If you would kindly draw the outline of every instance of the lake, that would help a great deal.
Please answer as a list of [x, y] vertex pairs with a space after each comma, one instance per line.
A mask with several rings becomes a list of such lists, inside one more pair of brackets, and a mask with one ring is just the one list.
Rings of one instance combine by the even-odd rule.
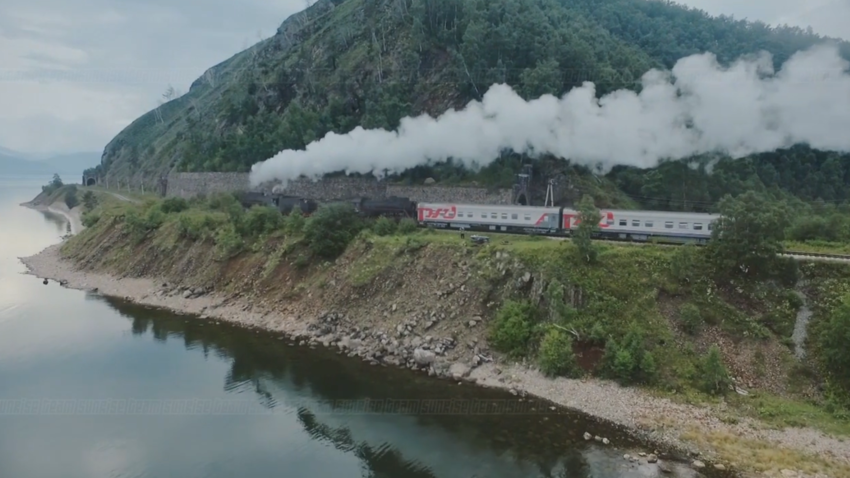
[[[68, 231], [63, 219], [18, 206], [33, 198], [48, 178], [0, 177], [0, 382], [0, 477], [28, 478], [173, 477], [256, 477], [517, 478], [600, 478], [661, 476], [655, 465], [636, 466], [623, 460], [623, 447], [635, 444], [579, 415], [551, 412], [545, 403], [521, 401], [507, 393], [433, 379], [408, 371], [372, 366], [327, 350], [298, 347], [274, 334], [203, 321], [66, 288], [26, 275], [17, 257], [31, 255], [59, 240]], [[613, 444], [607, 446], [581, 438], [586, 430], [611, 438]], [[515, 412], [494, 413], [507, 403]]]

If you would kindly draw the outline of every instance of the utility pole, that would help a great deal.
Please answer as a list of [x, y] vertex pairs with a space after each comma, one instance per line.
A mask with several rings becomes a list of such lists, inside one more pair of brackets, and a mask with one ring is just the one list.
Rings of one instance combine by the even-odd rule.
[[544, 207], [554, 207], [554, 180], [549, 178], [548, 182]]

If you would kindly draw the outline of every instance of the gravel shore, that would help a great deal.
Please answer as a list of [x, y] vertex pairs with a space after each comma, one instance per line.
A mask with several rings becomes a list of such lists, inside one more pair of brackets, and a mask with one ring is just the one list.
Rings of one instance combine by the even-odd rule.
[[[712, 450], [698, 449], [680, 438], [681, 432], [694, 431], [704, 434], [725, 434], [739, 439], [765, 442], [771, 447], [780, 447], [828, 458], [834, 462], [850, 464], [850, 443], [812, 429], [799, 428], [779, 430], [769, 429], [754, 420], [743, 418], [732, 424], [721, 421], [717, 410], [672, 402], [636, 388], [625, 388], [611, 382], [599, 380], [550, 379], [519, 364], [484, 363], [472, 369], [464, 379], [480, 385], [510, 390], [515, 394], [536, 396], [615, 424], [640, 437], [676, 450], [691, 453], [710, 466], [737, 467], [735, 463], [724, 463], [724, 457], [716, 455]], [[199, 320], [219, 320], [261, 328], [315, 341], [317, 334], [311, 323], [314, 318], [304, 318], [259, 310], [250, 303], [230, 300], [212, 293], [199, 295], [162, 293], [165, 280], [126, 278], [80, 271], [70, 262], [62, 259], [60, 253], [61, 244], [56, 244], [33, 256], [21, 259], [32, 275], [61, 282], [66, 287], [85, 290], [94, 290], [103, 295], [123, 298], [132, 302], [169, 309], [178, 312], [198, 315]], [[827, 476], [810, 474], [784, 469], [757, 476], [800, 477]]]

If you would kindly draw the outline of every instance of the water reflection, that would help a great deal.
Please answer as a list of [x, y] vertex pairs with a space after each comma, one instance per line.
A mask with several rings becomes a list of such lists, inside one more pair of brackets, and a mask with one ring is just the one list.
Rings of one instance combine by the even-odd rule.
[[622, 451], [583, 441], [581, 435], [588, 429], [608, 437], [621, 446], [636, 445], [613, 430], [607, 430], [579, 415], [550, 412], [545, 403], [537, 403], [535, 413], [507, 415], [486, 414], [364, 413], [336, 407], [343, 400], [369, 400], [378, 404], [383, 399], [518, 400], [509, 394], [418, 377], [404, 371], [371, 366], [322, 349], [312, 350], [289, 346], [278, 336], [195, 319], [175, 317], [166, 312], [125, 303], [114, 299], [104, 299], [132, 323], [131, 330], [137, 336], [149, 336], [159, 342], [181, 340], [186, 349], [231, 360], [222, 385], [224, 390], [234, 393], [252, 392], [260, 405], [276, 410], [294, 410], [301, 426], [313, 439], [328, 443], [337, 450], [354, 455], [364, 464], [364, 476], [425, 478], [449, 476], [606, 478], [656, 475], [657, 467], [628, 468], [622, 457]]

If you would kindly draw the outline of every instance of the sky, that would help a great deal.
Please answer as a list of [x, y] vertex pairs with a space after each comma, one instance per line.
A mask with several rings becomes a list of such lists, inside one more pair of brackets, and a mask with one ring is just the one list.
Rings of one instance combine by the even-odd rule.
[[[0, 4], [0, 146], [27, 153], [62, 153], [82, 151], [101, 151], [112, 138], [137, 117], [154, 108], [169, 84], [182, 92], [207, 69], [263, 38], [271, 37], [284, 18], [306, 7], [307, 0], [81, 0], [3, 0]], [[819, 34], [850, 39], [850, 0], [679, 0], [714, 15], [724, 14], [775, 24], [810, 26]]]

